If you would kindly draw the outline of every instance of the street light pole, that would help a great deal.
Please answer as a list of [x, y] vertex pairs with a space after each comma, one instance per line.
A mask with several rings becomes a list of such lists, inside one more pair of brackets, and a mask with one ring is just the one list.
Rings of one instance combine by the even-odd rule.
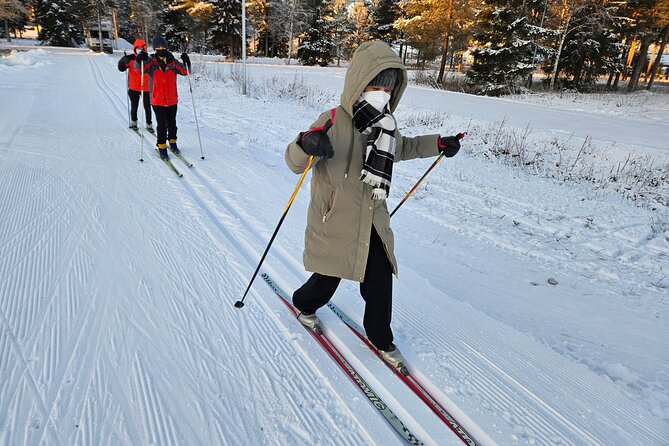
[[246, 1], [242, 0], [242, 43], [242, 65], [243, 63], [242, 72], [242, 94], [245, 95], [247, 94], [246, 71], [246, 10]]

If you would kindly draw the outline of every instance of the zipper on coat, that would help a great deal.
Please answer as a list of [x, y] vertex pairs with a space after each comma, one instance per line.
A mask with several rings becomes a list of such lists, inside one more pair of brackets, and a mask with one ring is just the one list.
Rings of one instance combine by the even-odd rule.
[[323, 216], [322, 221], [324, 224], [330, 215], [331, 214], [334, 207], [334, 200], [336, 191], [336, 187], [333, 186], [331, 190], [329, 205], [327, 210]]
[[350, 168], [352, 157], [352, 155], [354, 144], [355, 128], [353, 128], [351, 134], [351, 138], [349, 147], [349, 151], [347, 157], [347, 162], [346, 169], [344, 177], [345, 179], [349, 176], [348, 175]]

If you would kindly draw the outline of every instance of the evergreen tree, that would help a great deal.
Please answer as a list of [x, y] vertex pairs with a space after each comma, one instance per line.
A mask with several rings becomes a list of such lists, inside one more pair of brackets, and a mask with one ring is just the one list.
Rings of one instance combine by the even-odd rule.
[[527, 78], [534, 69], [533, 59], [534, 45], [532, 38], [532, 29], [528, 24], [526, 7], [538, 6], [531, 0], [527, 2], [520, 0], [488, 0], [476, 16], [475, 25], [473, 36], [479, 47], [473, 51], [474, 62], [467, 74], [469, 81], [480, 94], [493, 95], [518, 92], [519, 88], [518, 82]]
[[[186, 48], [191, 36], [190, 30], [193, 26], [192, 20], [186, 11], [178, 7], [182, 3], [178, 0], [167, 0], [161, 15], [162, 21], [162, 25], [160, 31], [167, 41], [172, 49], [179, 49]], [[151, 41], [146, 43], [150, 45]]]
[[348, 2], [345, 0], [338, 0], [334, 2], [333, 15], [333, 24], [336, 60], [338, 68], [342, 58], [350, 58], [357, 47], [354, 40], [356, 25], [353, 21], [349, 11]]
[[84, 42], [83, 32], [79, 25], [82, 21], [80, 16], [69, 0], [45, 0], [37, 4], [36, 21], [41, 28], [38, 37], [40, 41], [49, 45], [70, 47], [75, 46]]
[[629, 0], [627, 3], [627, 16], [630, 18], [631, 28], [634, 38], [639, 43], [638, 50], [633, 62], [632, 72], [627, 87], [627, 92], [632, 92], [637, 86], [642, 72], [647, 69], [648, 59], [648, 50], [651, 44], [659, 40], [662, 30], [667, 23], [667, 13], [669, 10], [669, 1], [665, 0]]
[[0, 0], [0, 36], [9, 39], [11, 38], [11, 32], [17, 33], [17, 30], [21, 32], [28, 21], [26, 0]]
[[133, 20], [131, 4], [129, 0], [118, 0], [115, 5], [117, 12], [117, 24], [119, 37], [122, 38], [132, 45], [136, 37], [140, 35], [139, 26]]
[[258, 38], [257, 39], [256, 52], [268, 56], [269, 52], [270, 28], [270, 22], [271, 20], [269, 0], [248, 0], [247, 5], [247, 9], [248, 19]]
[[309, 30], [304, 37], [298, 51], [298, 57], [305, 65], [317, 65], [326, 66], [333, 60], [335, 49], [334, 36], [335, 28], [332, 7], [328, 0], [316, 0], [313, 5], [314, 15]]
[[371, 23], [367, 31], [371, 38], [377, 40], [382, 40], [389, 44], [393, 44], [397, 39], [397, 33], [394, 24], [399, 15], [399, 11], [398, 0], [379, 0], [370, 6], [370, 19]]
[[242, 13], [240, 0], [212, 0], [213, 10], [210, 28], [210, 40], [212, 47], [226, 54], [236, 56], [241, 54], [241, 17]]
[[574, 10], [573, 16], [573, 32], [567, 35], [564, 43], [563, 58], [560, 62], [560, 68], [567, 74], [571, 75], [573, 79], [573, 87], [578, 90], [582, 90], [585, 86], [593, 85], [599, 76], [613, 70], [623, 70], [623, 64], [619, 57], [623, 46], [618, 40], [614, 27], [614, 20], [615, 14], [611, 15], [606, 5], [598, 1], [591, 1]]

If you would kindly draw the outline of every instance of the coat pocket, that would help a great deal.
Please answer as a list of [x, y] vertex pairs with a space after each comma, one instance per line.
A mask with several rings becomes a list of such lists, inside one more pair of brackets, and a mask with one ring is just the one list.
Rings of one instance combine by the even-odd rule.
[[324, 224], [331, 215], [334, 209], [334, 205], [337, 191], [337, 189], [334, 185], [331, 189], [328, 202], [327, 201], [323, 214], [322, 221]]

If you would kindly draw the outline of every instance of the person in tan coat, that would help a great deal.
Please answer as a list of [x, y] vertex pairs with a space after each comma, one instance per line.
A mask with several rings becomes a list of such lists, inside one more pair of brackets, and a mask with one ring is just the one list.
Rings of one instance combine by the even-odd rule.
[[460, 147], [458, 139], [435, 134], [416, 137], [404, 137], [399, 133], [393, 114], [407, 85], [407, 71], [397, 54], [384, 41], [365, 42], [357, 49], [348, 68], [339, 107], [322, 114], [312, 125], [309, 131], [300, 133], [287, 147], [284, 160], [295, 174], [303, 174], [310, 156], [314, 156], [303, 260], [305, 269], [313, 273], [306, 283], [293, 293], [293, 302], [299, 313], [299, 321], [312, 329], [321, 324], [314, 312], [331, 300], [342, 278], [360, 282], [360, 292], [366, 303], [363, 324], [369, 339], [388, 363], [395, 367], [402, 367], [402, 355], [393, 343], [394, 338], [391, 327], [392, 299], [392, 275], [399, 273], [394, 253], [394, 242], [386, 200], [392, 180], [392, 164], [398, 161], [436, 156], [442, 151], [449, 157], [455, 155]]

